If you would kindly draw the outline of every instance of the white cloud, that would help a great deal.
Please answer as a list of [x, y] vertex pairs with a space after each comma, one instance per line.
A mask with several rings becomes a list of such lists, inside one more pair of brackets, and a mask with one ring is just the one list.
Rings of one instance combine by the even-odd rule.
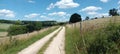
[[118, 2], [119, 6], [120, 4], [120, 0]]
[[85, 12], [89, 15], [94, 16], [100, 14], [96, 11], [101, 10], [103, 9], [100, 7], [93, 6], [89, 6], [80, 10], [81, 12]]
[[80, 11], [92, 12], [95, 11], [103, 9], [100, 7], [93, 6], [89, 6], [85, 8], [84, 8], [81, 10]]
[[88, 12], [87, 14], [91, 15], [95, 15], [99, 13], [95, 12]]
[[80, 12], [86, 12], [89, 16], [96, 17], [108, 16], [108, 13], [100, 13], [96, 11], [101, 10], [103, 9], [100, 7], [92, 6], [88, 6], [88, 7], [81, 9]]
[[92, 12], [87, 15], [89, 15], [93, 17], [100, 17], [104, 16], [105, 17], [110, 15], [107, 13], [100, 13], [96, 12]]
[[107, 13], [102, 13], [101, 16], [109, 16], [109, 14]]
[[23, 17], [30, 18], [34, 18], [40, 16], [40, 14], [34, 13], [26, 15]]
[[1, 9], [0, 12], [0, 17], [5, 17], [14, 18], [15, 17], [15, 13], [13, 11], [5, 9]]
[[52, 2], [49, 6], [48, 8], [47, 6], [47, 10], [49, 10], [55, 7], [53, 3]]
[[44, 18], [46, 20], [54, 20], [46, 16], [42, 15], [41, 14], [40, 18]]
[[65, 12], [54, 12], [52, 13], [47, 14], [50, 16], [56, 16], [54, 15], [60, 16], [64, 16], [68, 14]]
[[100, 0], [101, 2], [106, 3], [110, 0]]
[[44, 18], [49, 18], [46, 16], [42, 15], [39, 17]]
[[54, 19], [58, 21], [63, 21], [61, 22], [65, 21], [69, 21], [68, 20], [70, 16], [70, 14], [65, 12], [64, 12], [60, 11], [62, 12], [57, 12], [49, 13], [48, 16], [53, 18]]
[[34, 3], [36, 2], [32, 0], [28, 0], [29, 3]]
[[47, 9], [48, 10], [53, 9], [51, 8], [57, 7], [61, 9], [72, 8], [78, 7], [79, 5], [80, 4], [76, 3], [72, 0], [61, 0], [59, 1], [54, 4], [55, 3], [51, 3]]
[[93, 16], [95, 17], [100, 17], [104, 16], [105, 17], [110, 15], [107, 13], [98, 13]]

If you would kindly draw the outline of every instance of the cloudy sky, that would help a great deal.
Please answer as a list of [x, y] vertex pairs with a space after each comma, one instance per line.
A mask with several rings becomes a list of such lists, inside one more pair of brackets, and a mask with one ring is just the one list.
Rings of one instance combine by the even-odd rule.
[[118, 8], [120, 5], [120, 0], [0, 0], [0, 19], [15, 20], [25, 20], [40, 21], [49, 20], [64, 21], [68, 21], [70, 17], [71, 14], [76, 13], [80, 14], [82, 16], [83, 20], [86, 16], [94, 17], [98, 16], [96, 17], [104, 16], [102, 15], [107, 16], [108, 14], [108, 10], [112, 8]]

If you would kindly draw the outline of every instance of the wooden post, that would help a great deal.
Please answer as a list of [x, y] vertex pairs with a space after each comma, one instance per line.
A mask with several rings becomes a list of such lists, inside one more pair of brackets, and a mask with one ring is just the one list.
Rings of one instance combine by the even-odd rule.
[[85, 54], [87, 54], [85, 41], [84, 38], [83, 34], [82, 33], [82, 22], [80, 22], [80, 34], [83, 42], [84, 48], [85, 49], [83, 49]]
[[12, 36], [10, 34], [9, 39], [9, 41], [12, 42]]

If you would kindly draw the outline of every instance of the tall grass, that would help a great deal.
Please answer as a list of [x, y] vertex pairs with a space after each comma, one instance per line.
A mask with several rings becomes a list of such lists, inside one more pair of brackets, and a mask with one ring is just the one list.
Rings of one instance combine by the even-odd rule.
[[[78, 54], [80, 49], [78, 49], [78, 46], [80, 43], [81, 42], [82, 44], [82, 41], [80, 37], [80, 32], [78, 28], [73, 29], [75, 28], [68, 28], [67, 26], [66, 31], [66, 39], [64, 40], [66, 40], [65, 44], [66, 42], [65, 47], [66, 45], [65, 51], [66, 49], [66, 54]], [[82, 45], [80, 45], [80, 46], [84, 46]], [[80, 41], [79, 43], [78, 41], [79, 41]]]
[[1, 42], [0, 47], [0, 54], [16, 54], [21, 50], [25, 48], [36, 41], [40, 39], [46, 35], [54, 31], [54, 30], [58, 28], [59, 27], [55, 27], [55, 28], [50, 29], [46, 31], [44, 31], [44, 32], [32, 37], [33, 38], [28, 39], [20, 40], [13, 39], [12, 41], [8, 41], [4, 42], [7, 44], [2, 44]]
[[[120, 41], [119, 43], [120, 39], [120, 24], [115, 22], [110, 22], [109, 24], [105, 24], [105, 26], [101, 26], [101, 28], [93, 29], [96, 27], [90, 28], [92, 27], [82, 29], [82, 33], [81, 34], [80, 33], [80, 28], [76, 27], [67, 27], [66, 25], [67, 30], [66, 28], [66, 44], [65, 51], [66, 49], [66, 54], [120, 54]], [[83, 36], [84, 38], [85, 44], [87, 45], [84, 45], [82, 37]], [[82, 34], [82, 36], [81, 35]]]

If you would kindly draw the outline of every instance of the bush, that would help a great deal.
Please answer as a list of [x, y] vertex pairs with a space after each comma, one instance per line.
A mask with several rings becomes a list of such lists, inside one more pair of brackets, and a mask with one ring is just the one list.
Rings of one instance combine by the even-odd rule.
[[16, 35], [20, 34], [27, 33], [27, 29], [26, 26], [22, 25], [14, 25], [10, 26], [10, 28], [8, 29], [8, 33], [9, 37], [11, 35]]

